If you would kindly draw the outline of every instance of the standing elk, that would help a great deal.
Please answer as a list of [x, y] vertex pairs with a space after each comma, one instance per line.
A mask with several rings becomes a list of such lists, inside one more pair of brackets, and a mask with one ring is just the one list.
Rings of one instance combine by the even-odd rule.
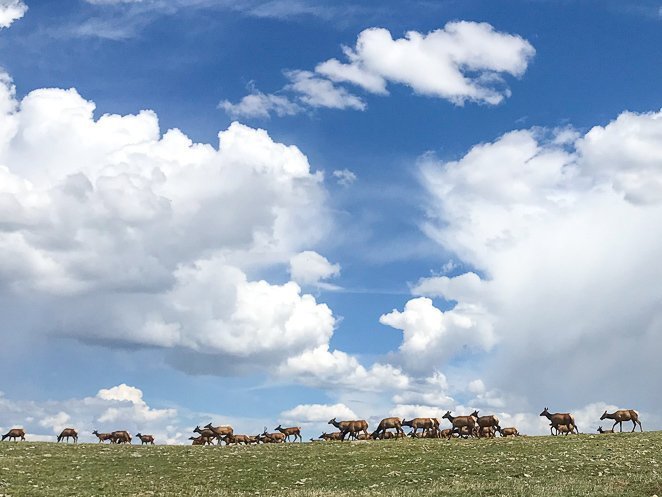
[[231, 444], [237, 445], [241, 444], [248, 445], [251, 443], [251, 438], [255, 439], [255, 437], [250, 437], [246, 435], [236, 435], [232, 434], [232, 435], [228, 434], [223, 438], [227, 445], [233, 445]]
[[219, 445], [221, 440], [220, 437], [221, 437], [218, 433], [211, 429], [207, 427], [206, 427], [202, 429], [198, 426], [196, 426], [196, 427], [193, 431], [201, 436], [208, 438], [211, 440], [216, 439]]
[[575, 423], [574, 416], [569, 413], [557, 413], [551, 414], [546, 406], [545, 409], [541, 412], [539, 416], [546, 416], [551, 422], [550, 431], [553, 435], [552, 429], [555, 428], [559, 431], [557, 425], [565, 425], [571, 428], [571, 432], [575, 430], [578, 435], [579, 433], [578, 428]]
[[61, 441], [66, 438], [66, 442], [69, 443], [69, 437], [73, 438], [75, 444], [76, 443], [78, 442], [78, 435], [75, 429], [71, 428], [65, 428], [60, 434], [57, 438], [57, 442], [59, 443]]
[[214, 426], [209, 422], [204, 428], [211, 431], [215, 434], [215, 437], [218, 441], [219, 446], [223, 437], [229, 434], [229, 435], [233, 435], [234, 432], [232, 426], [228, 425], [224, 425]]
[[605, 430], [601, 427], [603, 426], [599, 426], [597, 430], [600, 434], [603, 434], [614, 433], [613, 430], [613, 428], [609, 430]]
[[444, 429], [440, 431], [439, 436], [441, 438], [445, 438], [448, 440], [450, 440], [453, 434], [453, 429]]
[[620, 432], [622, 432], [622, 423], [625, 421], [632, 421], [633, 425], [632, 432], [634, 432], [638, 423], [641, 432], [644, 432], [640, 421], [639, 420], [639, 413], [634, 410], [618, 410], [610, 414], [605, 411], [599, 420], [610, 419], [615, 420], [612, 431], [618, 423], [620, 427]]
[[478, 425], [481, 429], [487, 427], [489, 427], [496, 431], [500, 431], [499, 420], [497, 416], [493, 415], [479, 416], [479, 411], [475, 410], [471, 415], [471, 416], [475, 417]]
[[479, 437], [494, 438], [495, 436], [495, 429], [491, 426], [486, 426], [482, 427], [479, 427], [478, 430]]
[[112, 435], [111, 433], [100, 433], [96, 430], [95, 430], [91, 433], [96, 436], [97, 436], [98, 440], [98, 443], [102, 443], [106, 441], [110, 441], [111, 443], [113, 442]]
[[14, 428], [14, 429], [10, 429], [6, 434], [2, 436], [1, 441], [3, 441], [8, 438], [11, 440], [18, 441], [17, 439], [20, 437], [21, 441], [25, 441], [25, 436], [26, 434], [23, 428]]
[[302, 442], [301, 431], [301, 427], [294, 427], [284, 428], [280, 425], [274, 429], [282, 433], [286, 436], [286, 441], [289, 441], [290, 436], [294, 436], [294, 441], [296, 442], [298, 438], [300, 442]]
[[557, 425], [549, 425], [554, 429], [556, 429], [556, 435], [564, 434], [566, 436], [571, 433], [575, 430], [575, 426], [572, 424], [559, 424]]
[[192, 445], [212, 445], [212, 442], [210, 438], [202, 435], [197, 436], [199, 437], [189, 437], [189, 440], [192, 440]]
[[394, 428], [398, 435], [404, 435], [404, 432], [402, 428], [403, 420], [397, 417], [389, 417], [381, 420], [377, 428], [373, 433], [373, 438], [384, 438], [388, 432], [386, 430]]
[[476, 419], [473, 415], [465, 416], [452, 416], [450, 411], [449, 410], [441, 419], [447, 419], [451, 422], [453, 426], [453, 430], [458, 432], [458, 434], [462, 435], [462, 428], [466, 427], [470, 436], [476, 436]]
[[429, 432], [436, 432], [439, 426], [439, 420], [435, 418], [414, 418], [408, 421], [404, 419], [402, 421], [402, 426], [407, 426], [413, 428], [412, 436], [416, 436], [416, 433], [419, 428], [422, 429], [426, 436], [424, 437], [435, 438], [433, 437], [429, 437]]
[[500, 431], [501, 436], [503, 437], [516, 436], [514, 437], [519, 436], [519, 434], [518, 430], [514, 427], [509, 427], [505, 428], [502, 428]]
[[115, 431], [111, 433], [111, 442], [117, 444], [131, 444], [132, 438], [128, 432], [124, 430], [118, 430], [120, 431]]
[[341, 441], [344, 441], [346, 435], [349, 434], [355, 437], [358, 433], [362, 431], [367, 437], [368, 433], [367, 431], [368, 425], [367, 421], [363, 420], [343, 421], [338, 422], [335, 417], [329, 421], [328, 424], [331, 424], [341, 431]]
[[145, 445], [149, 444], [154, 445], [154, 441], [155, 441], [154, 437], [151, 435], [143, 435], [139, 433], [135, 436], [141, 440], [141, 445]]

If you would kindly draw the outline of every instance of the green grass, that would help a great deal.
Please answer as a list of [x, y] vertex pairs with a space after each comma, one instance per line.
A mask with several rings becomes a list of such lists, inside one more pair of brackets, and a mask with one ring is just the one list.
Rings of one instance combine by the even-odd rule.
[[0, 496], [226, 496], [230, 495], [325, 496], [489, 496], [662, 496], [662, 432], [558, 437], [522, 437], [515, 439], [475, 440], [404, 440], [369, 442], [296, 444], [246, 447], [216, 447], [116, 446], [89, 444], [71, 445], [25, 442], [0, 444]]

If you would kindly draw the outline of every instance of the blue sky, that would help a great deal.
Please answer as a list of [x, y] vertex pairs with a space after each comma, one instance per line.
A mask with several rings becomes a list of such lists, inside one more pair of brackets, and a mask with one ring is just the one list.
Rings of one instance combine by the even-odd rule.
[[[608, 374], [635, 361], [649, 378], [662, 372], [649, 351], [660, 345], [658, 271], [654, 267], [662, 186], [659, 110], [662, 106], [662, 6], [655, 2], [521, 0], [517, 1], [357, 2], [178, 0], [84, 0], [68, 2], [1, 0], [0, 63], [5, 75], [0, 121], [0, 163], [9, 173], [0, 177], [0, 246], [0, 329], [7, 352], [0, 369], [7, 382], [0, 397], [0, 428], [23, 424], [36, 436], [49, 437], [64, 423], [91, 428], [115, 422], [146, 432], [150, 422], [162, 441], [181, 442], [187, 429], [202, 421], [233, 422], [246, 431], [261, 430], [264, 424], [299, 423], [313, 436], [331, 416], [424, 416], [476, 408], [496, 413], [533, 433], [544, 429], [537, 416], [543, 405], [576, 411], [589, 431], [605, 408], [640, 408], [659, 428], [658, 403], [645, 388]], [[396, 46], [376, 37], [380, 32], [400, 41], [418, 36], [438, 44], [409, 46], [406, 58], [389, 67]], [[382, 92], [319, 68], [332, 58], [383, 88]], [[239, 106], [248, 94], [283, 104], [283, 115], [268, 107], [249, 112]], [[577, 383], [570, 393], [556, 381], [558, 368]], [[449, 84], [457, 74], [471, 84], [467, 94]], [[186, 145], [184, 135], [194, 143], [209, 144], [216, 153]], [[303, 92], [297, 83], [325, 83]], [[418, 56], [431, 65], [406, 64]]]

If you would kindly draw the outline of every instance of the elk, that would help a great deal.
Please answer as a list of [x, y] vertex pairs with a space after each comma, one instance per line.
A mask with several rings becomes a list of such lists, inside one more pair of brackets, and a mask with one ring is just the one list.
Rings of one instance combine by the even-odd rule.
[[335, 417], [327, 423], [337, 427], [341, 432], [341, 441], [344, 441], [346, 435], [351, 433], [355, 438], [357, 434], [362, 431], [367, 437], [368, 433], [367, 431], [368, 425], [367, 421], [363, 420], [343, 421], [338, 422]]
[[494, 438], [495, 436], [495, 429], [491, 426], [485, 426], [483, 427], [479, 427], [479, 432], [478, 432], [480, 437]]
[[229, 434], [224, 437], [224, 439], [227, 445], [235, 444], [236, 445], [242, 444], [247, 445], [251, 443], [251, 437], [244, 435], [236, 435], [232, 434], [232, 435]]
[[232, 426], [228, 425], [221, 425], [214, 427], [210, 422], [203, 428], [210, 430], [214, 433], [220, 444], [220, 439], [225, 436], [229, 434], [229, 435], [233, 435], [233, 430]]
[[397, 434], [399, 435], [404, 433], [402, 426], [404, 420], [400, 420], [400, 418], [396, 417], [389, 417], [381, 420], [377, 428], [373, 433], [375, 438], [379, 437], [381, 433], [381, 438], [384, 438], [387, 432], [386, 430], [394, 428]]
[[478, 412], [480, 411], [476, 410], [470, 415], [476, 418], [478, 425], [481, 429], [485, 427], [490, 427], [497, 431], [500, 431], [499, 420], [497, 416], [493, 415], [479, 416]]
[[551, 414], [546, 406], [545, 408], [540, 414], [540, 416], [544, 416], [548, 418], [551, 422], [550, 429], [550, 433], [552, 433], [552, 429], [555, 428], [559, 431], [556, 425], [564, 425], [568, 426], [572, 428], [571, 432], [575, 430], [578, 435], [579, 433], [578, 428], [575, 423], [574, 417], [569, 413], [557, 413]]
[[518, 430], [514, 427], [508, 427], [500, 430], [500, 433], [502, 437], [515, 436], [519, 436], [519, 434]]
[[202, 435], [201, 435], [197, 437], [189, 437], [189, 440], [192, 440], [192, 445], [205, 445], [207, 444], [212, 445], [212, 442], [210, 438]]
[[97, 443], [101, 443], [107, 441], [113, 442], [111, 433], [100, 433], [96, 430], [91, 433], [94, 434], [99, 439]]
[[69, 441], [69, 437], [73, 438], [75, 444], [76, 443], [78, 442], [78, 435], [75, 429], [71, 428], [65, 428], [60, 434], [57, 438], [57, 439], [58, 444], [61, 440], [62, 441], [65, 437], [68, 444]]
[[325, 441], [337, 441], [341, 440], [341, 438], [342, 432], [338, 431], [339, 432], [335, 432], [329, 433], [323, 432], [318, 438], [322, 439]]
[[143, 435], [139, 433], [135, 436], [141, 440], [141, 445], [145, 445], [149, 444], [154, 445], [154, 437], [151, 435]]
[[118, 431], [111, 432], [111, 442], [118, 444], [131, 444], [132, 438], [128, 432], [123, 430]]
[[439, 436], [441, 438], [445, 438], [448, 440], [450, 440], [453, 434], [453, 430], [451, 429], [444, 429], [440, 431]]
[[210, 442], [213, 438], [214, 439], [218, 440], [219, 445], [220, 443], [220, 435], [211, 429], [206, 427], [202, 429], [198, 426], [196, 426], [196, 427], [193, 431], [201, 436], [203, 436], [210, 439]]
[[610, 419], [615, 420], [612, 431], [618, 423], [620, 427], [620, 432], [622, 432], [622, 423], [625, 421], [632, 421], [633, 425], [632, 432], [634, 432], [638, 423], [641, 432], [644, 432], [640, 421], [639, 420], [639, 413], [634, 410], [618, 410], [610, 414], [606, 410], [603, 414], [600, 419], [602, 420], [606, 419]]
[[264, 430], [262, 434], [262, 441], [265, 443], [284, 443], [286, 440], [286, 435], [280, 432], [268, 433], [267, 431], [267, 427], [264, 427]]
[[19, 438], [23, 441], [25, 441], [25, 433], [24, 429], [20, 428], [13, 428], [15, 429], [10, 429], [6, 434], [2, 436], [1, 441], [3, 441], [8, 438], [11, 440], [18, 441], [17, 439]]
[[431, 430], [435, 430], [439, 427], [439, 423], [438, 419], [434, 418], [414, 418], [407, 422], [404, 418], [402, 421], [402, 426], [407, 426], [412, 428], [414, 436], [419, 428], [427, 435]]
[[452, 423], [454, 431], [457, 430], [461, 435], [461, 428], [465, 427], [469, 430], [469, 435], [474, 436], [476, 433], [476, 419], [473, 415], [465, 416], [452, 416], [450, 411], [448, 411], [442, 418], [448, 419]]
[[597, 430], [600, 434], [614, 433], [613, 430], [614, 429], [606, 430], [605, 430], [601, 427], [603, 426], [599, 426]]
[[290, 436], [294, 436], [294, 440], [296, 443], [297, 437], [301, 443], [302, 441], [301, 432], [300, 434], [301, 428], [299, 427], [294, 427], [284, 428], [280, 425], [274, 429], [282, 433], [286, 436], [286, 441], [289, 441]]
[[575, 426], [572, 424], [559, 424], [555, 426], [553, 425], [549, 425], [553, 428], [557, 430], [556, 436], [557, 435], [564, 434], [567, 436], [570, 432], [571, 434], [575, 430]]

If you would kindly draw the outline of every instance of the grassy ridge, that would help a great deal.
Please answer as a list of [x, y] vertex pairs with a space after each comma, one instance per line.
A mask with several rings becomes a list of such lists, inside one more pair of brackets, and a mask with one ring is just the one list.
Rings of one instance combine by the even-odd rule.
[[515, 439], [477, 440], [402, 440], [369, 442], [296, 444], [247, 447], [134, 447], [85, 444], [67, 446], [45, 443], [0, 443], [0, 496], [216, 496], [239, 495], [326, 496], [364, 495], [411, 496], [534, 496], [662, 496], [662, 431], [641, 434], [589, 435], [561, 437], [522, 437]]

